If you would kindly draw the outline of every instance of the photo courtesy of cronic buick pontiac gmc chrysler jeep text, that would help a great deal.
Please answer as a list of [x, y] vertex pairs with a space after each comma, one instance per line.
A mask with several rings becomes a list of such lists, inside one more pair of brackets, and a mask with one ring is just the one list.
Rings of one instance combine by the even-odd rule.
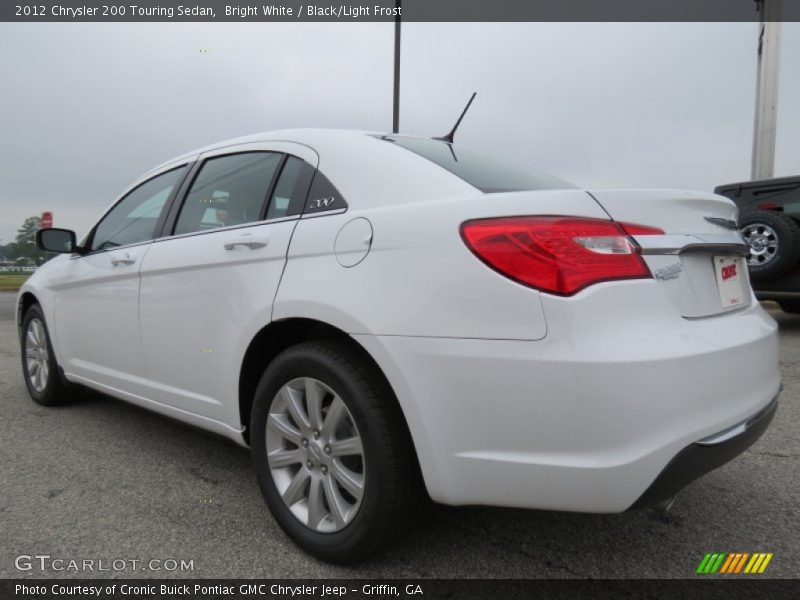
[[780, 387], [776, 325], [754, 299], [744, 259], [749, 250], [736, 230], [735, 204], [719, 195], [681, 191], [626, 190], [584, 191], [555, 178], [495, 161], [445, 141], [353, 131], [299, 130], [252, 135], [192, 152], [154, 169], [129, 188], [80, 242], [69, 229], [40, 230], [38, 245], [61, 255], [43, 265], [20, 290], [18, 319], [25, 381], [34, 401], [48, 406], [68, 401], [77, 385], [89, 387], [249, 445], [264, 498], [278, 523], [303, 548], [323, 559], [342, 563], [368, 556], [407, 528], [421, 497], [452, 505], [476, 504], [592, 512], [621, 512], [633, 507], [664, 505], [687, 483], [739, 454], [762, 434], [774, 414]]

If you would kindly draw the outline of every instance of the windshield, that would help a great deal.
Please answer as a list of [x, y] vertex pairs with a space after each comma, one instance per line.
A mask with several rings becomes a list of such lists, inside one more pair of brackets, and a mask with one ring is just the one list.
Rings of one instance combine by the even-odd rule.
[[566, 189], [576, 188], [572, 184], [542, 172], [520, 168], [508, 165], [465, 148], [458, 147], [440, 140], [383, 135], [376, 137], [404, 148], [433, 162], [485, 193], [492, 193], [535, 190]]

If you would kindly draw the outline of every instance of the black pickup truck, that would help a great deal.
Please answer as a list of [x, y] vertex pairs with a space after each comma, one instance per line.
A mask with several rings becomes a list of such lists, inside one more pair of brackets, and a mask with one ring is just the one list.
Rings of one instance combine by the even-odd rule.
[[800, 176], [720, 185], [714, 189], [715, 193], [723, 195], [734, 201], [739, 208], [739, 224], [742, 235], [751, 248], [747, 260], [753, 288], [759, 299], [777, 301], [785, 312], [800, 313]]

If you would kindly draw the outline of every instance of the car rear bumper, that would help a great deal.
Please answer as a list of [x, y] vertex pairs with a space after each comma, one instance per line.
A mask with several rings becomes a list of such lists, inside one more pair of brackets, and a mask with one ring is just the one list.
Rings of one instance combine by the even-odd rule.
[[[411, 430], [428, 491], [434, 500], [453, 505], [477, 504], [589, 512], [623, 512], [637, 502], [676, 456], [686, 447], [744, 422], [767, 407], [779, 393], [780, 381], [776, 322], [756, 303], [732, 313], [696, 321], [671, 314], [666, 304], [653, 310], [654, 285], [620, 282], [589, 293], [599, 295], [590, 302], [559, 298], [558, 302], [574, 304], [562, 313], [550, 309], [547, 338], [539, 341], [526, 341], [354, 335], [380, 365], [396, 392]], [[600, 298], [621, 293], [627, 301], [623, 304]]]
[[632, 508], [650, 507], [667, 501], [694, 480], [726, 463], [743, 452], [759, 439], [768, 427], [777, 409], [778, 401], [777, 396], [769, 405], [742, 423], [717, 434], [691, 444], [678, 453], [634, 504]]

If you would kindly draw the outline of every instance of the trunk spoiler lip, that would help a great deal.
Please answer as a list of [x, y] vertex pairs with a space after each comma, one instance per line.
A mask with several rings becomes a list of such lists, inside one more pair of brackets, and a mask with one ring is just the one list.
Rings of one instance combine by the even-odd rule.
[[652, 235], [637, 235], [631, 236], [637, 244], [642, 255], [678, 255], [686, 253], [706, 253], [720, 255], [736, 255], [745, 256], [749, 254], [750, 248], [738, 234], [669, 234], [656, 236]]

